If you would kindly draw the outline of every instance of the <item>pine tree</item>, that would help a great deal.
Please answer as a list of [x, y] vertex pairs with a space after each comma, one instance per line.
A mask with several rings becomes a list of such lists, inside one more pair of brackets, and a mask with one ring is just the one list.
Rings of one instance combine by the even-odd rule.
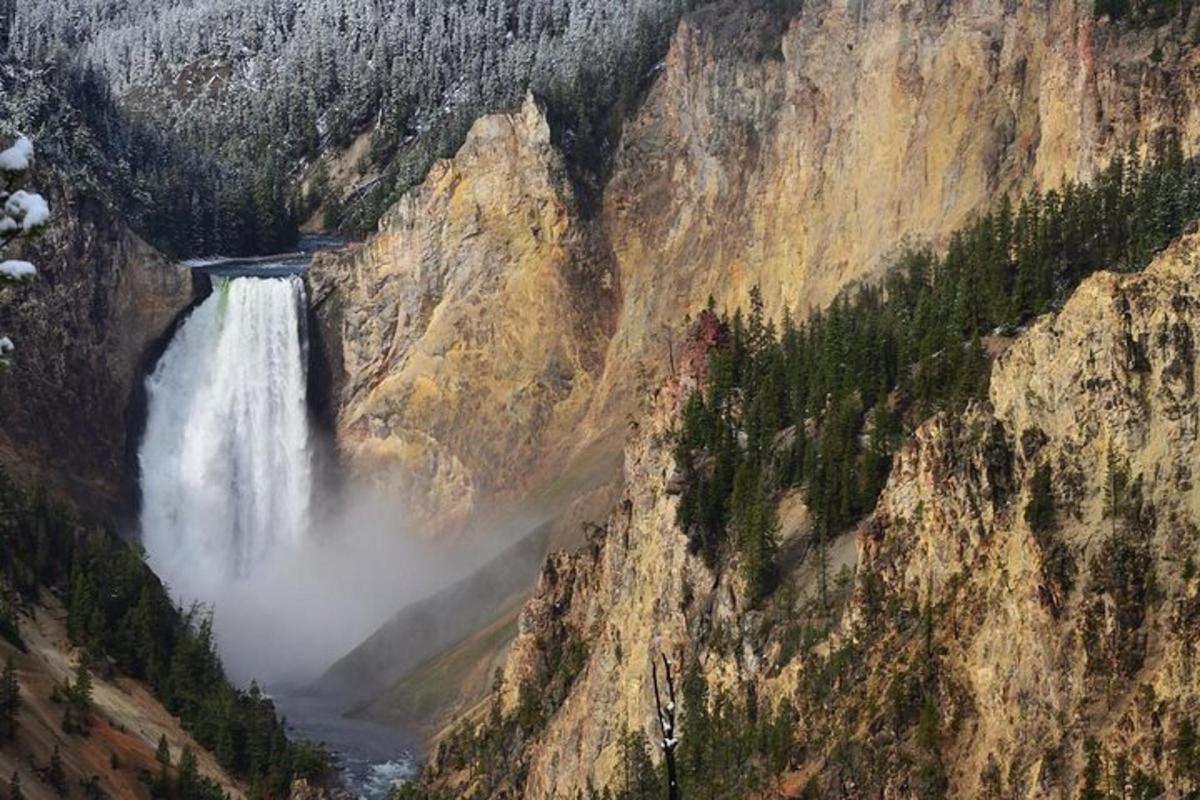
[[177, 782], [179, 796], [184, 800], [189, 800], [194, 797], [198, 788], [199, 780], [196, 757], [190, 746], [185, 745], [180, 758]]
[[80, 661], [75, 670], [75, 680], [73, 684], [71, 700], [83, 714], [90, 711], [93, 693], [93, 684], [91, 675], [86, 663], [87, 657], [85, 652], [80, 657]]
[[0, 636], [19, 648], [24, 650], [24, 644], [21, 637], [17, 611], [17, 591], [0, 582]]
[[163, 677], [162, 630], [157, 604], [155, 603], [149, 586], [143, 586], [140, 591], [138, 601], [132, 613], [131, 620], [134, 642], [130, 652], [134, 676], [144, 679], [153, 686], [160, 685]]
[[1200, 783], [1200, 741], [1192, 718], [1185, 716], [1179, 725], [1174, 749], [1175, 777], [1184, 784], [1180, 788], [1195, 790]]
[[883, 488], [890, 471], [893, 446], [892, 442], [895, 432], [886, 396], [881, 396], [871, 413], [869, 443], [864, 453], [862, 475], [863, 485], [861, 494], [867, 507], [872, 507]]
[[1115, 535], [1120, 518], [1128, 512], [1130, 484], [1128, 465], [1120, 459], [1110, 445], [1106, 455], [1106, 478], [1103, 495], [1105, 517], [1109, 517], [1112, 528]]
[[1055, 511], [1051, 471], [1049, 465], [1043, 465], [1037, 469], [1031, 482], [1030, 499], [1025, 512], [1025, 518], [1032, 531], [1040, 535], [1052, 530], [1055, 524]]
[[80, 662], [76, 668], [74, 682], [68, 686], [66, 694], [67, 700], [67, 707], [64, 713], [63, 728], [65, 732], [82, 734], [86, 735], [88, 731], [92, 700], [92, 678], [86, 666], [87, 656], [85, 652], [81, 657]]
[[620, 737], [622, 757], [622, 791], [616, 796], [622, 800], [657, 800], [663, 795], [662, 778], [650, 757], [648, 741], [643, 733], [626, 728]]
[[1083, 776], [1084, 782], [1080, 795], [1080, 800], [1105, 800], [1106, 794], [1102, 789], [1103, 763], [1102, 752], [1098, 743], [1095, 739], [1089, 737], [1085, 742], [1084, 747], [1086, 758]]
[[11, 740], [15, 734], [16, 726], [16, 717], [20, 703], [20, 690], [13, 658], [10, 656], [6, 661], [2, 676], [0, 680], [0, 740]]
[[166, 736], [162, 733], [158, 742], [156, 750], [156, 759], [161, 766], [165, 769], [171, 765], [171, 755], [168, 741]]
[[773, 590], [776, 575], [776, 560], [778, 548], [778, 524], [775, 511], [775, 500], [769, 488], [767, 479], [753, 461], [747, 460], [739, 467], [732, 496], [733, 515], [739, 555], [752, 599], [760, 600]]
[[49, 783], [55, 790], [59, 796], [65, 796], [67, 789], [66, 775], [59, 747], [56, 743], [54, 747], [47, 771], [47, 779]]
[[91, 644], [89, 627], [93, 620], [96, 606], [91, 582], [84, 565], [81, 560], [73, 565], [70, 587], [67, 624], [68, 634], [72, 642], [84, 646]]

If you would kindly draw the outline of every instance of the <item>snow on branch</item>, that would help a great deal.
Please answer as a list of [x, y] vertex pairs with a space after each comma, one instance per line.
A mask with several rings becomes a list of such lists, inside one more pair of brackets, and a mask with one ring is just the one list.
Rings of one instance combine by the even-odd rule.
[[25, 136], [21, 134], [13, 145], [0, 153], [0, 172], [11, 173], [21, 173], [26, 171], [30, 168], [34, 155], [33, 143]]
[[35, 276], [37, 271], [33, 264], [27, 261], [14, 260], [0, 261], [0, 275], [9, 280], [15, 281], [28, 280]]
[[5, 221], [10, 220], [18, 225], [22, 233], [29, 233], [45, 225], [49, 221], [50, 213], [48, 204], [41, 195], [19, 190], [8, 197], [4, 209], [4, 219], [0, 223], [0, 228], [5, 228]]
[[[27, 136], [20, 135], [11, 146], [0, 152], [0, 236], [0, 250], [17, 237], [31, 235], [47, 224], [51, 214], [48, 202], [39, 194], [17, 188], [34, 162], [34, 146]], [[0, 260], [0, 284], [9, 284], [31, 280], [37, 273], [36, 267], [27, 260]], [[0, 336], [0, 371], [8, 366], [10, 356], [16, 347], [8, 336]]]

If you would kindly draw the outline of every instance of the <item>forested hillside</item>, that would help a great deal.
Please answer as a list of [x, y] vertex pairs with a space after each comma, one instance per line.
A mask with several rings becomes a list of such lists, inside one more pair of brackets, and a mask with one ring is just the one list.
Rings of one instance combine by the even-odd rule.
[[694, 392], [684, 409], [676, 457], [685, 474], [678, 524], [689, 533], [694, 550], [714, 566], [726, 545], [733, 542], [755, 595], [769, 594], [777, 577], [775, 504], [781, 489], [804, 486], [820, 548], [873, 508], [887, 478], [900, 435], [941, 410], [958, 411], [987, 392], [991, 361], [984, 340], [1000, 345], [1028, 320], [1059, 307], [1084, 278], [1101, 267], [1128, 273], [1140, 270], [1200, 214], [1200, 174], [1174, 140], [1146, 165], [1133, 155], [1116, 159], [1094, 184], [1068, 184], [1062, 191], [1034, 192], [1016, 204], [1005, 198], [996, 210], [954, 236], [944, 256], [917, 250], [902, 259], [881, 285], [849, 289], [829, 308], [798, 325], [786, 317], [779, 326], [765, 318], [757, 290], [748, 314], [739, 309], [716, 322], [716, 344], [709, 363], [710, 385], [707, 393]]
[[431, 0], [261, 0], [233, 3], [204, 0], [139, 0], [119, 4], [82, 0], [7, 0], [12, 31], [0, 43], [12, 57], [38, 64], [63, 59], [109, 86], [127, 110], [177, 134], [200, 157], [216, 159], [232, 183], [224, 192], [186, 191], [174, 212], [190, 220], [191, 229], [220, 231], [226, 198], [252, 204], [257, 217], [300, 213], [282, 191], [314, 154], [345, 148], [359, 134], [371, 132], [370, 147], [358, 169], [361, 178], [343, 213], [341, 197], [328, 198], [340, 208], [334, 220], [360, 231], [369, 229], [382, 211], [425, 172], [433, 158], [451, 154], [479, 114], [514, 105], [530, 89], [546, 101], [559, 122], [560, 144], [592, 173], [598, 172], [616, 134], [607, 115], [615, 107], [629, 102], [664, 50], [675, 20], [696, 0], [493, 0], [468, 4]]
[[282, 208], [284, 186], [248, 183], [255, 177], [234, 170], [145, 120], [139, 121], [123, 110], [100, 73], [62, 61], [39, 65], [24, 59], [0, 56], [0, 135], [9, 140], [19, 132], [31, 136], [65, 181], [118, 209], [131, 226], [158, 247], [174, 254], [205, 252], [275, 252], [294, 242], [296, 229]]
[[[87, 681], [89, 663], [108, 663], [124, 674], [143, 682], [230, 774], [248, 783], [255, 798], [287, 796], [294, 778], [321, 779], [327, 767], [325, 755], [312, 745], [290, 742], [271, 702], [255, 685], [243, 691], [228, 683], [215, 648], [210, 617], [204, 608], [179, 609], [173, 604], [165, 588], [144, 563], [140, 549], [120, 540], [110, 529], [51, 499], [45, 491], [25, 492], [0, 472], [0, 636], [23, 650], [22, 622], [43, 599], [42, 592], [51, 592], [67, 609], [67, 628], [72, 644], [85, 654], [75, 682]], [[90, 714], [88, 690], [80, 688], [67, 694], [63, 729], [67, 735], [87, 735]], [[155, 795], [190, 800], [222, 796], [219, 788], [199, 778], [184, 787], [152, 786]], [[21, 693], [8, 690], [0, 704], [0, 732], [6, 739], [20, 734], [17, 718]]]
[[[318, 206], [326, 210], [325, 222], [356, 234], [371, 232], [381, 213], [422, 177], [434, 159], [451, 155], [479, 115], [513, 107], [530, 90], [546, 103], [557, 141], [582, 189], [598, 190], [620, 132], [620, 123], [655, 70], [680, 15], [704, 0], [482, 0], [469, 4], [430, 0], [257, 0], [233, 3], [206, 0], [134, 0], [130, 2], [1, 0], [0, 52], [25, 65], [55, 65], [62, 78], [85, 89], [81, 110], [103, 130], [105, 146], [123, 163], [156, 172], [154, 197], [164, 210], [143, 228], [178, 252], [263, 252], [286, 248], [294, 240], [296, 223]], [[1188, 4], [1172, 0], [1136, 2], [1097, 0], [1094, 14], [1140, 27], [1188, 19]], [[361, 136], [367, 136], [348, 185], [330, 186], [323, 173], [310, 171], [316, 156], [345, 151]], [[794, 0], [766, 4], [783, 20], [800, 4]]]

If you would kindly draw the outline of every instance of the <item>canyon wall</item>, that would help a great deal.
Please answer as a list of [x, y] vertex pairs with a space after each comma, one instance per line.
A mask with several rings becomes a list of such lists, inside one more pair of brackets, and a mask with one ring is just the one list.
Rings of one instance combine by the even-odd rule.
[[333, 348], [343, 364], [338, 443], [355, 471], [415, 499], [417, 510], [450, 524], [466, 519], [481, 499], [498, 488], [514, 485], [549, 444], [565, 442], [595, 389], [616, 298], [612, 264], [581, 223], [563, 163], [551, 143], [548, 123], [531, 99], [520, 112], [478, 120], [455, 159], [436, 163], [425, 181], [386, 215], [377, 234], [355, 254], [317, 258], [309, 278], [318, 312], [329, 304], [337, 309]]
[[[446, 737], [426, 775], [433, 785], [490, 796], [559, 797], [622, 784], [625, 730], [657, 738], [650, 667], [661, 654], [705, 677], [710, 702], [725, 689], [738, 705], [753, 691], [760, 717], [788, 702], [795, 711], [795, 748], [772, 790], [782, 796], [859, 797], [1077, 797], [1085, 786], [1171, 787], [1166, 796], [1182, 796], [1197, 778], [1186, 741], [1200, 707], [1200, 692], [1194, 679], [1200, 514], [1195, 341], [1200, 332], [1200, 234], [1179, 241], [1140, 276], [1097, 273], [1077, 290], [1060, 313], [1041, 318], [998, 359], [987, 402], [923, 423], [897, 456], [876, 512], [830, 550], [830, 571], [846, 568], [827, 629], [810, 557], [790, 563], [784, 589], [764, 607], [747, 603], [735, 564], [715, 575], [688, 552], [686, 536], [675, 526], [674, 465], [667, 436], [687, 391], [686, 374], [655, 394], [642, 433], [628, 446], [624, 499], [579, 554], [552, 556], [522, 617], [491, 717], [467, 719], [466, 729], [514, 730], [496, 722], [521, 718], [523, 686], [564, 687], [551, 714], [522, 730], [506, 763], [523, 784], [497, 782], [462, 759], [462, 738]], [[781, 512], [785, 553], [809, 535], [786, 497]], [[687, 742], [696, 710], [683, 706], [681, 739]], [[806, 627], [819, 632], [798, 645], [786, 632]], [[1052, 513], [1032, 513], [1035, 503], [1048, 501]], [[726, 730], [723, 741], [738, 740], [749, 733]]]
[[716, 3], [685, 17], [641, 105], [625, 125], [598, 212], [581, 214], [543, 115], [532, 100], [515, 113], [482, 119], [455, 158], [442, 162], [382, 220], [380, 231], [354, 256], [318, 263], [312, 281], [337, 298], [333, 345], [344, 365], [338, 426], [345, 457], [355, 470], [410, 496], [435, 528], [453, 527], [481, 508], [524, 496], [556, 478], [580, 452], [618, 452], [637, 393], [666, 376], [689, 315], [713, 296], [719, 307], [744, 302], [751, 287], [760, 285], [771, 314], [823, 305], [848, 283], [877, 276], [906, 242], [944, 242], [949, 233], [1008, 194], [1088, 177], [1131, 143], [1142, 150], [1171, 131], [1190, 149], [1200, 129], [1194, 52], [1168, 37], [1154, 62], [1155, 34], [1127, 32], [1093, 18], [1090, 2], [863, 2], [808, 2], [796, 13], [779, 4]]
[[124, 514], [134, 506], [137, 480], [133, 439], [141, 426], [141, 381], [176, 318], [191, 305], [194, 294], [191, 275], [133, 234], [109, 204], [62, 174], [48, 168], [35, 170], [29, 185], [46, 196], [53, 213], [48, 229], [35, 240], [15, 242], [4, 256], [25, 258], [37, 264], [40, 274], [31, 282], [4, 289], [0, 304], [3, 331], [16, 345], [12, 367], [0, 380], [0, 464], [25, 483], [43, 483], [105, 513]]

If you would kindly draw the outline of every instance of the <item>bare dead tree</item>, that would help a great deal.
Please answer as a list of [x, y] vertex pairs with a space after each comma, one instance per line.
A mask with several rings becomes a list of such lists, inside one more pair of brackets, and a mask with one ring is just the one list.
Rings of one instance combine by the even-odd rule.
[[667, 345], [669, 359], [670, 373], [673, 378], [676, 374], [676, 367], [673, 340], [673, 333], [670, 325], [664, 323], [662, 326], [663, 331], [663, 335]]
[[675, 752], [678, 746], [678, 737], [676, 725], [676, 702], [674, 682], [670, 663], [664, 653], [661, 657], [664, 667], [668, 698], [667, 707], [663, 706], [659, 684], [657, 662], [652, 663], [652, 674], [657, 715], [661, 734], [661, 745], [664, 755], [667, 770], [668, 792], [668, 800], [680, 800], [681, 796], [678, 784]]

